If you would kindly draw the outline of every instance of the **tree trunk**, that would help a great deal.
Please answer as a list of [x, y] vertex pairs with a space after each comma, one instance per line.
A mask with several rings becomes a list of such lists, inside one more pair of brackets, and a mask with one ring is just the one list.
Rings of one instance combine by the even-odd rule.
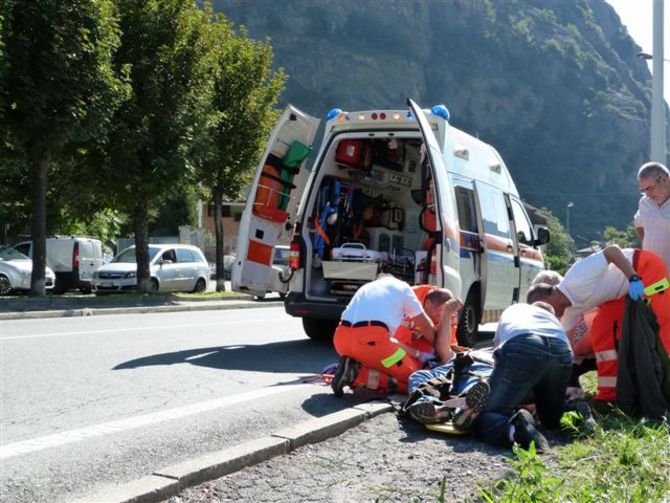
[[46, 292], [45, 285], [46, 251], [46, 195], [48, 167], [50, 162], [50, 153], [48, 149], [35, 151], [29, 149], [28, 154], [33, 185], [33, 216], [31, 229], [32, 249], [32, 268], [30, 296], [44, 296]]
[[145, 206], [137, 206], [133, 212], [133, 225], [135, 237], [135, 250], [137, 266], [137, 286], [138, 292], [147, 292], [152, 291], [152, 285], [150, 273], [150, 260], [148, 246], [148, 214]]
[[214, 216], [215, 238], [216, 248], [216, 259], [215, 257], [217, 277], [216, 284], [216, 292], [226, 291], [225, 284], [224, 261], [224, 233], [222, 217], [222, 207], [223, 189], [219, 186], [215, 186], [212, 191], [214, 200], [214, 207], [215, 211]]

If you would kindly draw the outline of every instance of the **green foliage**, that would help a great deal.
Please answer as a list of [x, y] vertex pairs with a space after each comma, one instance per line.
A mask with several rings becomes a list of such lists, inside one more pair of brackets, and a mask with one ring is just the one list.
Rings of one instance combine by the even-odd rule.
[[99, 239], [110, 248], [114, 248], [119, 237], [123, 220], [122, 216], [116, 210], [106, 209], [98, 212], [84, 220], [70, 221], [69, 224], [60, 231], [61, 234], [82, 235], [94, 237]]
[[114, 195], [115, 208], [128, 214], [132, 223], [137, 248], [138, 276], [138, 288], [143, 291], [149, 287], [149, 260], [147, 239], [149, 216], [165, 193], [186, 181], [190, 174], [189, 153], [204, 119], [204, 111], [211, 97], [211, 69], [214, 62], [212, 49], [207, 38], [209, 19], [191, 0], [116, 0], [121, 31], [121, 45], [113, 61], [117, 72], [127, 74], [131, 88], [130, 98], [123, 102], [112, 118], [110, 132], [106, 143], [98, 145], [95, 156], [101, 160], [101, 174], [106, 192]]
[[564, 275], [574, 257], [575, 247], [575, 243], [560, 223], [548, 209], [542, 207], [541, 211], [550, 217], [547, 222], [547, 227], [550, 232], [550, 240], [546, 247], [545, 254], [545, 264], [548, 268], [556, 271]]
[[559, 492], [564, 482], [559, 478], [548, 475], [549, 470], [535, 450], [535, 446], [532, 443], [529, 449], [525, 450], [515, 444], [513, 451], [516, 459], [509, 458], [508, 461], [512, 468], [512, 475], [494, 484], [493, 489], [486, 489], [480, 490], [480, 496], [486, 503], [501, 502], [518, 503], [560, 501]]
[[614, 226], [609, 226], [605, 228], [602, 234], [603, 241], [608, 244], [616, 244], [623, 248], [637, 247], [641, 247], [641, 244], [635, 230], [634, 223], [631, 222], [624, 230], [619, 229]]

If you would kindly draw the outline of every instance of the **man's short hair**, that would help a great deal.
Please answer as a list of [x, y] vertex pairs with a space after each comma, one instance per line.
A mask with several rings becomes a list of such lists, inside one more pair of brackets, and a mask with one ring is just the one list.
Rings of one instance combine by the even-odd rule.
[[531, 285], [542, 283], [554, 286], [559, 284], [563, 280], [563, 276], [557, 272], [552, 270], [541, 270], [535, 277], [532, 281]]
[[536, 302], [544, 302], [552, 296], [556, 289], [555, 285], [551, 285], [546, 283], [537, 283], [539, 284], [532, 285], [527, 292], [526, 301], [529, 304], [533, 304]]
[[428, 293], [425, 297], [424, 303], [429, 303], [433, 305], [440, 305], [454, 298], [454, 297], [451, 291], [447, 289], [437, 288]]
[[532, 305], [538, 307], [547, 311], [555, 315], [555, 311], [552, 305], [549, 304], [545, 302], [539, 301], [537, 301], [532, 303]]
[[638, 180], [654, 178], [664, 175], [670, 177], [670, 172], [666, 166], [658, 162], [647, 162], [640, 167], [637, 176]]

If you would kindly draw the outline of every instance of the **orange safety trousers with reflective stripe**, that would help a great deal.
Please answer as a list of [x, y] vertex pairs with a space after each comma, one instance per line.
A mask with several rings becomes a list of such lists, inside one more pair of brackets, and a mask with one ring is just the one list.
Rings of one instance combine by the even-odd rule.
[[[621, 329], [623, 322], [625, 303], [625, 297], [604, 303], [600, 307], [592, 325], [589, 333], [596, 359], [598, 378], [598, 393], [595, 398], [599, 400], [612, 401], [616, 400], [617, 362], [617, 343], [621, 335]], [[668, 277], [667, 267], [661, 258], [650, 252], [643, 250], [635, 250], [633, 261], [633, 266], [646, 287]], [[649, 304], [656, 316], [659, 327], [659, 337], [666, 351], [670, 356], [670, 290], [666, 290], [648, 297]]]
[[[400, 386], [402, 382], [405, 392], [407, 382], [410, 374], [421, 368], [421, 362], [407, 354], [402, 348], [390, 340], [389, 332], [386, 328], [377, 326], [349, 327], [339, 325], [335, 332], [333, 340], [335, 349], [340, 356], [347, 356], [360, 362], [363, 366], [395, 378], [398, 382], [398, 390], [403, 391]], [[354, 386], [360, 383], [355, 382]]]

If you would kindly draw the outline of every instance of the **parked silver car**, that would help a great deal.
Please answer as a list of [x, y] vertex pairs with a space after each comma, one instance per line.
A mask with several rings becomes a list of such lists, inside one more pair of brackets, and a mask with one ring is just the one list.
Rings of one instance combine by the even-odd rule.
[[[32, 259], [12, 248], [4, 246], [0, 246], [0, 295], [6, 295], [13, 291], [26, 290], [30, 290], [31, 277], [32, 271]], [[55, 274], [51, 268], [46, 267], [45, 284], [48, 290], [53, 289], [55, 282]]]
[[[210, 272], [208, 264], [200, 249], [194, 246], [179, 244], [149, 244], [151, 284], [152, 291], [186, 291], [203, 292], [208, 288]], [[110, 263], [103, 265], [94, 272], [92, 283], [95, 294], [128, 291], [134, 291], [137, 287], [137, 268], [134, 245], [120, 252]]]

